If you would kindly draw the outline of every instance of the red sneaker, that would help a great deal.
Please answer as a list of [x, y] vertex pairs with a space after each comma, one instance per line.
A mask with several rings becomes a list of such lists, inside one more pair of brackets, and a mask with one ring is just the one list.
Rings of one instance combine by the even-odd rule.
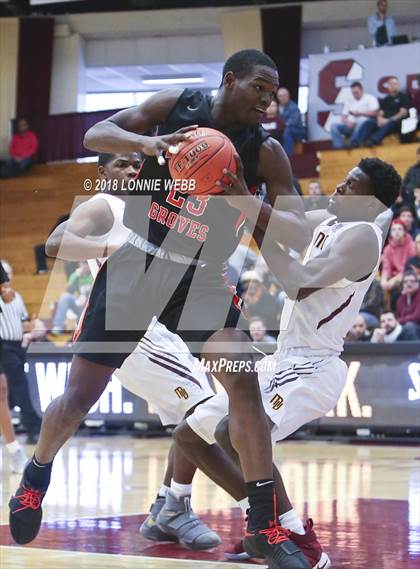
[[313, 529], [313, 520], [308, 518], [305, 528], [305, 534], [303, 535], [292, 532], [290, 534], [290, 539], [302, 550], [310, 564], [312, 569], [331, 569], [331, 561], [327, 554], [323, 551], [321, 546]]
[[[331, 563], [330, 559], [326, 553], [322, 551], [322, 548], [318, 541], [315, 533], [313, 529], [313, 523], [312, 519], [309, 519], [305, 528], [305, 535], [297, 534], [293, 532], [290, 533], [290, 538], [302, 551], [310, 564], [311, 569], [331, 569]], [[251, 556], [245, 551], [242, 540], [235, 544], [231, 544], [225, 552], [226, 559], [233, 561], [243, 561], [250, 560]]]

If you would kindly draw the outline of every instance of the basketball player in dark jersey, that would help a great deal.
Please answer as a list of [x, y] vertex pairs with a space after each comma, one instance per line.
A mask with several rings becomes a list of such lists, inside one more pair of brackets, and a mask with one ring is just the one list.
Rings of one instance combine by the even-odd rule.
[[[250, 502], [247, 538], [266, 557], [272, 569], [307, 569], [308, 562], [276, 520], [270, 435], [261, 400], [256, 372], [245, 371], [251, 349], [248, 336], [236, 328], [239, 316], [232, 292], [223, 285], [223, 264], [239, 243], [243, 217], [221, 197], [187, 197], [176, 191], [163, 189], [165, 180], [171, 180], [167, 166], [160, 166], [156, 159], [185, 137], [185, 131], [193, 125], [215, 128], [225, 133], [233, 141], [244, 166], [243, 184], [250, 188], [264, 180], [273, 209], [251, 196], [247, 214], [248, 220], [263, 232], [269, 221], [275, 228], [278, 241], [300, 251], [309, 243], [310, 232], [305, 224], [302, 203], [294, 196], [289, 161], [279, 144], [258, 125], [278, 89], [278, 74], [274, 61], [258, 50], [243, 50], [230, 57], [224, 66], [222, 83], [214, 100], [199, 92], [172, 90], [160, 92], [138, 107], [125, 110], [91, 128], [85, 136], [86, 147], [99, 152], [119, 153], [137, 151], [147, 155], [140, 178], [163, 182], [159, 189], [156, 183], [149, 195], [143, 190], [129, 197], [124, 222], [133, 231], [127, 244], [111, 256], [98, 274], [84, 318], [65, 394], [51, 403], [44, 415], [40, 439], [17, 492], [10, 502], [10, 526], [14, 539], [20, 543], [30, 542], [38, 533], [42, 514], [41, 503], [49, 482], [53, 458], [102, 393], [112, 373], [134, 349], [154, 314], [171, 331], [178, 333], [195, 353], [202, 353], [212, 365], [213, 372], [228, 392], [230, 403], [230, 438], [240, 457]], [[158, 136], [141, 135], [159, 126]], [[282, 195], [280, 210], [275, 199]]]

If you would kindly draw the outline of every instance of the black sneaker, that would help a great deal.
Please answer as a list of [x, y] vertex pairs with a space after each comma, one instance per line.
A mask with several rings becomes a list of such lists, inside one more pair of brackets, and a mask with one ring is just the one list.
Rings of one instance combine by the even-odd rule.
[[243, 543], [245, 551], [253, 558], [259, 558], [264, 557], [268, 563], [268, 569], [311, 569], [306, 557], [296, 544], [290, 538], [290, 531], [279, 525], [273, 523], [271, 528], [253, 530], [247, 529]]
[[41, 506], [46, 490], [43, 491], [30, 487], [23, 477], [15, 495], [9, 500], [9, 525], [12, 536], [15, 542], [19, 544], [26, 544], [35, 539], [39, 531], [42, 519], [42, 508]]

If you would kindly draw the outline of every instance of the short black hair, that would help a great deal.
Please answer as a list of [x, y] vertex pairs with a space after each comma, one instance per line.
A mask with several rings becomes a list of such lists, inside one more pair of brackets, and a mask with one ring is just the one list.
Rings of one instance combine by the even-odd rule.
[[357, 81], [356, 81], [352, 83], [350, 87], [353, 88], [357, 87], [361, 89], [362, 91], [363, 89], [363, 87], [361, 83]]
[[98, 166], [104, 166], [109, 163], [109, 162], [115, 158], [116, 154], [108, 153], [99, 153], [98, 156]]
[[401, 177], [392, 165], [377, 158], [364, 158], [359, 162], [358, 166], [370, 179], [370, 184], [373, 195], [381, 201], [385, 205], [390, 208], [399, 195], [402, 181]]
[[274, 61], [266, 54], [261, 51], [254, 49], [245, 49], [235, 53], [228, 58], [224, 65], [222, 74], [224, 79], [226, 73], [231, 72], [238, 77], [243, 77], [250, 73], [255, 65], [260, 65], [269, 67], [277, 72], [278, 70]]

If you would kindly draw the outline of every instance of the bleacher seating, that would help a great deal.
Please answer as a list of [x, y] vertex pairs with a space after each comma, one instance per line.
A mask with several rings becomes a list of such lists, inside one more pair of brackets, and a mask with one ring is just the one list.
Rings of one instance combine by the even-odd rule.
[[[77, 195], [85, 198], [89, 195], [83, 188], [83, 181], [87, 178], [96, 179], [96, 164], [63, 163], [50, 165], [38, 165], [33, 168], [29, 175], [11, 180], [0, 180], [0, 235], [1, 257], [5, 258], [14, 266], [15, 274], [13, 286], [20, 291], [26, 302], [30, 313], [48, 319], [50, 315], [50, 305], [65, 288], [65, 276], [58, 260], [58, 269], [47, 275], [33, 275], [35, 268], [33, 250], [34, 245], [45, 242], [49, 232], [59, 217], [70, 211]], [[318, 152], [319, 164], [319, 179], [326, 192], [332, 194], [336, 185], [351, 168], [355, 166], [362, 157], [377, 156], [394, 164], [402, 175], [414, 163], [417, 144], [387, 145], [370, 149], [323, 151]], [[307, 193], [308, 178], [301, 180], [303, 192]]]
[[[65, 287], [65, 278], [62, 270], [54, 271], [54, 279], [49, 275], [33, 275], [35, 268], [33, 246], [45, 242], [51, 229], [59, 217], [70, 211], [76, 196], [86, 197], [87, 193], [83, 189], [83, 179], [96, 177], [96, 164], [65, 163], [61, 164], [35, 166], [28, 175], [14, 179], [0, 180], [0, 255], [11, 263], [15, 273], [12, 285], [23, 295], [30, 314], [37, 314], [43, 303], [43, 309], [39, 316], [48, 318], [49, 315], [45, 313], [48, 302], [42, 302], [48, 288], [49, 295], [54, 296], [54, 290], [63, 291]], [[55, 263], [51, 259], [51, 266]]]

